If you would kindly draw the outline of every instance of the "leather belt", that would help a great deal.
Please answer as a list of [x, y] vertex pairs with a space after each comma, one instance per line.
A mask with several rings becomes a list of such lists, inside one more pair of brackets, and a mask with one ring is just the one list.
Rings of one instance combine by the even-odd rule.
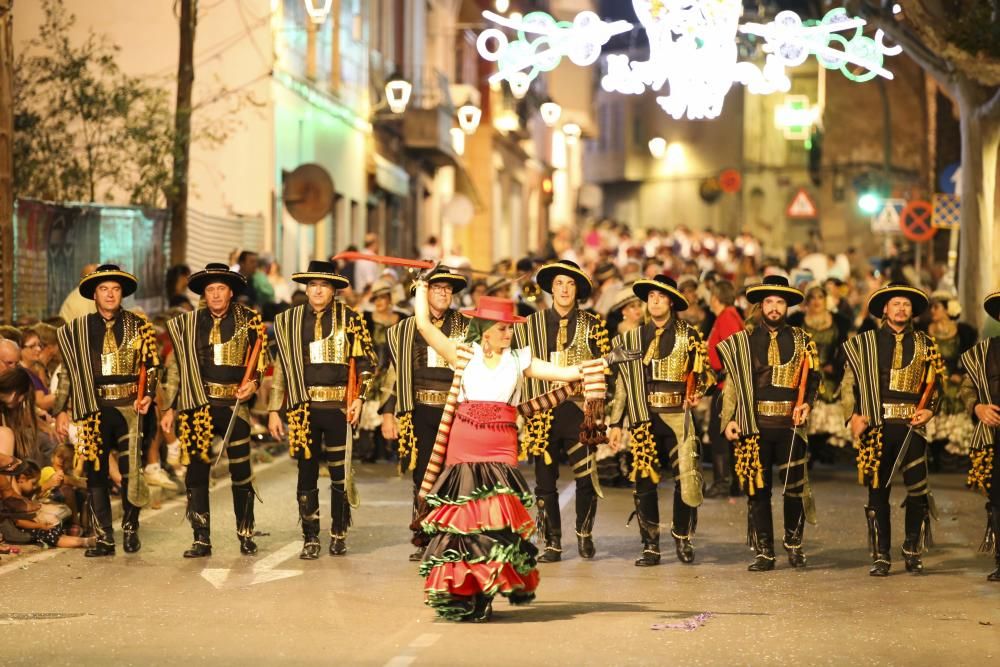
[[678, 407], [683, 404], [683, 392], [651, 392], [647, 394], [647, 399], [650, 407], [659, 408], [667, 408]]
[[761, 416], [778, 417], [782, 417], [791, 416], [794, 408], [794, 401], [757, 401], [756, 406], [757, 414]]
[[447, 401], [449, 391], [423, 390], [416, 390], [415, 395], [416, 402], [427, 405], [444, 405]]
[[906, 420], [911, 420], [916, 411], [916, 405], [907, 403], [883, 403], [883, 419]]
[[99, 385], [96, 388], [96, 392], [99, 399], [111, 401], [134, 398], [138, 391], [138, 382], [129, 382], [131, 383]]
[[346, 394], [346, 386], [312, 386], [307, 388], [307, 392], [310, 400], [318, 402], [333, 402], [344, 401]]
[[207, 397], [211, 399], [235, 399], [236, 397], [239, 385], [235, 383], [231, 384], [225, 384], [210, 382], [205, 382], [205, 388]]

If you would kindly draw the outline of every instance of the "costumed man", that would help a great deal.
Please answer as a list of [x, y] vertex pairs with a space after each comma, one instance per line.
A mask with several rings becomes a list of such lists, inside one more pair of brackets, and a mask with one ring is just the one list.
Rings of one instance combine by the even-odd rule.
[[868, 486], [868, 504], [865, 508], [873, 563], [868, 574], [880, 577], [888, 576], [891, 567], [890, 500], [892, 474], [897, 465], [906, 487], [905, 536], [902, 551], [907, 572], [920, 573], [923, 568], [921, 554], [930, 543], [930, 519], [936, 512], [928, 484], [927, 447], [922, 427], [933, 417], [935, 380], [945, 372], [933, 338], [913, 328], [913, 319], [928, 308], [928, 299], [922, 291], [905, 285], [891, 284], [874, 292], [869, 299], [868, 310], [872, 317], [881, 319], [881, 325], [851, 338], [843, 345], [848, 361], [841, 392], [845, 415], [849, 415], [856, 449], [859, 482]]
[[634, 565], [642, 567], [659, 565], [660, 561], [658, 486], [661, 468], [669, 467], [675, 480], [671, 530], [678, 560], [683, 563], [693, 563], [695, 553], [691, 540], [697, 525], [697, 507], [702, 503], [702, 482], [696, 433], [690, 413], [714, 378], [707, 361], [706, 346], [699, 331], [675, 315], [689, 306], [672, 278], [660, 274], [651, 279], [640, 279], [632, 285], [633, 294], [646, 303], [648, 322], [618, 336], [612, 341], [612, 349], [624, 349], [637, 353], [636, 358], [619, 365], [610, 421], [609, 444], [615, 452], [620, 448], [623, 421], [627, 416], [633, 459], [631, 480], [635, 482], [634, 503], [643, 549]]
[[[395, 381], [392, 394], [382, 407], [383, 435], [388, 440], [397, 439], [400, 469], [412, 472], [414, 519], [418, 505], [417, 495], [432, 451], [454, 373], [444, 358], [431, 347], [416, 328], [416, 319], [409, 317], [389, 328], [387, 333], [389, 354], [395, 370]], [[469, 319], [451, 307], [453, 296], [467, 287], [467, 279], [446, 266], [438, 266], [425, 277], [428, 284], [427, 298], [431, 322], [449, 339], [458, 343], [465, 342]], [[414, 562], [422, 560], [428, 536], [422, 531], [414, 531], [413, 540], [417, 549], [408, 558]]]
[[292, 280], [306, 286], [307, 303], [285, 311], [275, 318], [274, 329], [278, 355], [269, 402], [269, 431], [279, 441], [286, 434], [279, 412], [287, 408], [289, 448], [298, 465], [297, 497], [304, 542], [299, 558], [311, 560], [319, 557], [320, 511], [318, 481], [320, 462], [326, 462], [331, 478], [331, 521], [329, 555], [337, 556], [346, 554], [346, 535], [351, 523], [351, 507], [357, 505], [350, 452], [353, 444], [353, 428], [357, 426], [364, 401], [373, 389], [373, 370], [376, 360], [368, 330], [361, 315], [345, 304], [334, 300], [336, 291], [350, 286], [349, 280], [336, 272], [336, 265], [330, 262], [313, 260], [305, 272], [293, 274]]
[[771, 503], [772, 491], [772, 466], [776, 463], [784, 481], [783, 504], [784, 545], [791, 567], [804, 567], [807, 560], [802, 547], [805, 522], [815, 523], [815, 513], [807, 469], [807, 446], [804, 433], [797, 429], [806, 423], [821, 380], [817, 352], [809, 334], [799, 327], [789, 326], [786, 321], [787, 309], [804, 301], [803, 292], [789, 286], [785, 276], [766, 276], [763, 283], [746, 288], [746, 299], [761, 309], [760, 324], [751, 332], [739, 331], [718, 344], [717, 349], [727, 374], [720, 416], [726, 438], [735, 443], [736, 471], [740, 485], [748, 494], [748, 523], [747, 542], [756, 552], [748, 571], [769, 571], [775, 568], [774, 535]]
[[116, 554], [109, 487], [109, 455], [113, 449], [118, 455], [118, 465], [122, 478], [122, 516], [123, 546], [126, 553], [138, 552], [141, 546], [138, 534], [140, 507], [148, 504], [149, 494], [142, 472], [142, 420], [152, 404], [160, 364], [153, 325], [143, 317], [121, 307], [122, 299], [137, 292], [137, 279], [114, 264], [100, 266], [81, 280], [78, 289], [81, 296], [94, 301], [97, 312], [77, 318], [57, 330], [63, 364], [53, 412], [57, 413], [57, 431], [62, 438], [68, 436], [70, 413], [77, 426], [76, 452], [85, 462], [88, 500], [96, 533], [96, 544], [84, 552], [87, 557], [109, 556]]
[[[595, 458], [590, 446], [603, 440], [603, 415], [584, 415], [583, 396], [577, 395], [552, 409], [537, 413], [528, 420], [521, 444], [520, 458], [524, 461], [530, 454], [535, 460], [535, 488], [538, 516], [545, 547], [537, 561], [545, 563], [561, 561], [561, 519], [557, 489], [559, 448], [563, 449], [572, 467], [576, 482], [576, 533], [580, 557], [590, 559], [596, 554], [591, 532], [596, 518], [597, 500], [600, 489], [597, 479]], [[573, 261], [561, 260], [540, 267], [535, 281], [542, 290], [552, 295], [554, 307], [531, 314], [526, 323], [514, 326], [515, 348], [530, 347], [532, 356], [565, 368], [601, 357], [609, 352], [607, 332], [602, 318], [578, 309], [578, 302], [588, 299], [594, 287], [590, 279]], [[537, 379], [528, 379], [524, 398], [529, 401], [552, 389], [549, 382]], [[593, 443], [584, 442], [596, 437]]]
[[[986, 577], [990, 582], [1000, 582], [1000, 468], [996, 460], [1000, 454], [1000, 339], [995, 337], [982, 340], [961, 356], [962, 363], [967, 372], [963, 380], [961, 396], [968, 409], [975, 417], [976, 424], [970, 449], [971, 467], [968, 478], [968, 485], [986, 495], [987, 527], [980, 550], [992, 553], [995, 559], [996, 569]], [[1000, 320], [1000, 290], [987, 296], [984, 303], [985, 310], [993, 319]]]
[[258, 551], [254, 539], [254, 502], [256, 494], [250, 456], [250, 416], [247, 402], [260, 386], [261, 375], [268, 365], [266, 331], [258, 313], [232, 300], [246, 287], [246, 279], [223, 264], [212, 263], [190, 277], [189, 289], [203, 298], [205, 306], [168, 320], [166, 327], [175, 351], [167, 365], [165, 396], [167, 408], [160, 419], [164, 432], [172, 432], [176, 416], [178, 437], [182, 448], [182, 463], [186, 465], [187, 513], [194, 535], [192, 547], [182, 554], [186, 559], [211, 556], [209, 485], [213, 438], [219, 436], [228, 459], [237, 534], [242, 555], [253, 555]]

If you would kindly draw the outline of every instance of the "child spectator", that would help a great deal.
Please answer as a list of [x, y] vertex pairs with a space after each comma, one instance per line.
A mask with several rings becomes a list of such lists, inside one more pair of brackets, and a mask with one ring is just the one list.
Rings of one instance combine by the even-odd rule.
[[[74, 548], [93, 547], [96, 541], [95, 537], [83, 538], [64, 534], [62, 526], [50, 513], [45, 511], [44, 504], [41, 509], [37, 511], [33, 517], [15, 520], [15, 525], [29, 535], [32, 542], [49, 547]], [[16, 477], [11, 488], [14, 496], [27, 500], [39, 490], [41, 470], [37, 464], [31, 461], [26, 461], [26, 471]]]

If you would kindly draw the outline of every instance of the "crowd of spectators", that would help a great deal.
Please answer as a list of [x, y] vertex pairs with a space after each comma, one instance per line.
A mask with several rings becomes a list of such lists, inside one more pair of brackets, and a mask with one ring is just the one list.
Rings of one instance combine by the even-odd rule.
[[[785, 274], [792, 284], [807, 292], [806, 302], [791, 312], [790, 320], [821, 332], [834, 326], [836, 346], [854, 332], [875, 325], [865, 310], [868, 295], [888, 281], [909, 283], [933, 293], [933, 306], [919, 324], [941, 341], [950, 372], [948, 392], [959, 384], [963, 372], [956, 358], [976, 341], [978, 333], [963, 322], [952, 279], [941, 265], [930, 264], [922, 271], [899, 255], [871, 261], [853, 249], [833, 254], [822, 252], [819, 240], [776, 250], [746, 231], [733, 237], [680, 225], [670, 230], [634, 230], [614, 220], [600, 220], [576, 232], [568, 228], [555, 231], [544, 248], [526, 257], [504, 259], [489, 267], [472, 267], [459, 248], [443, 248], [437, 238], [430, 237], [419, 247], [418, 257], [443, 262], [468, 275], [470, 287], [457, 297], [455, 306], [474, 306], [484, 294], [515, 298], [522, 313], [547, 307], [546, 296], [531, 280], [538, 265], [557, 258], [577, 262], [594, 280], [595, 290], [583, 307], [606, 318], [611, 336], [642, 324], [645, 305], [632, 294], [631, 282], [665, 273], [673, 278], [691, 305], [681, 316], [700, 330], [708, 343], [712, 365], [722, 369], [714, 348], [724, 337], [754, 323], [754, 315], [743, 297], [744, 288], [775, 272]], [[86, 481], [73, 449], [56, 436], [52, 411], [60, 356], [56, 331], [68, 321], [94, 311], [94, 304], [73, 290], [53, 318], [0, 326], [0, 504], [1, 553], [32, 543], [58, 548], [87, 545], [91, 528], [82, 502]], [[385, 330], [410, 313], [409, 271], [361, 260], [341, 263], [340, 270], [352, 283], [337, 298], [365, 314], [383, 373], [389, 373]], [[240, 248], [229, 256], [230, 267], [247, 278], [247, 288], [237, 299], [259, 310], [267, 323], [285, 308], [305, 303], [305, 294], [285, 274], [273, 256]], [[160, 431], [156, 414], [150, 414], [145, 431], [143, 470], [148, 484], [168, 494], [183, 492], [183, 473], [176, 435]], [[962, 465], [972, 424], [954, 401], [944, 406], [944, 417], [932, 432], [932, 466]], [[169, 318], [197, 307], [197, 297], [186, 288], [192, 268], [179, 264], [166, 271], [163, 313], [149, 314], [158, 331], [162, 360], [172, 353], [164, 325]], [[725, 495], [733, 489], [727, 445], [710, 422], [707, 398], [697, 420], [706, 447], [704, 460], [713, 462], [715, 481], [709, 495]], [[364, 411], [356, 454], [365, 462], [394, 459], [394, 445], [382, 437], [376, 401]], [[850, 443], [832, 416], [809, 430], [814, 459], [836, 461], [836, 448]], [[279, 444], [267, 442], [265, 410], [268, 386], [266, 381], [255, 401], [254, 418], [255, 458], [266, 461], [279, 453]], [[623, 482], [628, 460], [606, 455], [600, 470], [611, 484]], [[833, 344], [824, 360], [832, 385], [842, 367]], [[377, 254], [381, 243], [375, 234], [367, 234], [361, 254]], [[392, 378], [383, 377], [383, 398], [387, 397]], [[120, 484], [112, 456], [111, 478]], [[92, 264], [82, 269], [83, 276], [96, 268]]]

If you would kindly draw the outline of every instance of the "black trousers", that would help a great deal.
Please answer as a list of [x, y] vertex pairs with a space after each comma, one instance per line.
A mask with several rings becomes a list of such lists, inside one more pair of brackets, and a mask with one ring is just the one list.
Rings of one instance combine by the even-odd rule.
[[346, 483], [347, 466], [351, 464], [346, 458], [346, 447], [347, 426], [346, 415], [343, 409], [332, 406], [324, 406], [312, 403], [309, 418], [310, 422], [311, 456], [307, 460], [301, 450], [296, 455], [298, 468], [297, 495], [317, 490], [320, 465], [325, 463], [329, 471], [331, 483], [331, 534], [343, 537], [350, 525], [350, 508], [347, 500]]
[[590, 474], [591, 467], [595, 465], [594, 455], [579, 440], [579, 431], [584, 417], [582, 408], [571, 401], [567, 401], [554, 408], [547, 450], [552, 462], [547, 464], [542, 456], [535, 457], [535, 493], [544, 511], [544, 523], [542, 528], [547, 538], [561, 536], [561, 521], [557, 485], [559, 477], [559, 451], [564, 450], [571, 465], [576, 482], [575, 508], [576, 512], [576, 530], [580, 533], [590, 533], [596, 514], [597, 497]]
[[100, 445], [97, 461], [86, 461], [85, 467], [88, 490], [98, 490], [98, 493], [89, 494], [94, 517], [98, 526], [110, 535], [112, 522], [109, 489], [111, 485], [109, 474], [109, 459], [112, 451], [117, 452], [118, 469], [122, 477], [121, 488], [121, 499], [123, 511], [122, 528], [128, 530], [138, 530], [140, 508], [132, 504], [128, 498], [128, 484], [133, 470], [142, 475], [142, 461], [132, 462], [129, 450], [130, 437], [140, 417], [131, 405], [124, 406], [105, 406], [100, 409]]
[[[883, 423], [883, 448], [878, 467], [879, 488], [874, 488], [869, 482], [868, 489], [868, 504], [869, 526], [872, 532], [873, 550], [882, 555], [888, 555], [891, 547], [890, 497], [893, 481], [888, 479], [909, 427], [908, 422], [894, 420]], [[917, 551], [922, 549], [921, 539], [929, 522], [929, 492], [927, 466], [927, 442], [918, 432], [914, 431], [905, 457], [900, 468], [907, 495], [905, 502], [905, 536], [904, 549]]]
[[[254, 526], [254, 501], [253, 474], [250, 459], [250, 424], [249, 411], [245, 403], [239, 407], [233, 431], [226, 451], [232, 487], [233, 502], [238, 535], [252, 538]], [[213, 460], [210, 453], [210, 462], [205, 462], [196, 453], [191, 453], [185, 479], [186, 486], [190, 489], [207, 489]], [[232, 415], [232, 405], [209, 405], [209, 412], [212, 424], [213, 436], [224, 437]]]
[[412, 421], [415, 439], [416, 459], [412, 477], [414, 488], [414, 494], [416, 494], [423, 480], [428, 463], [432, 453], [438, 430], [444, 410], [444, 406], [432, 406], [417, 403], [412, 413]]
[[1000, 435], [995, 440], [992, 446], [994, 450], [992, 475], [991, 478], [991, 484], [988, 496], [989, 503], [993, 508], [994, 514], [1000, 515]]
[[773, 523], [771, 502], [774, 479], [773, 468], [776, 464], [779, 474], [779, 482], [785, 485], [783, 519], [786, 546], [800, 546], [805, 522], [803, 500], [807, 458], [807, 442], [797, 432], [793, 443], [792, 438], [793, 431], [791, 427], [767, 427], [761, 426], [759, 441], [759, 454], [764, 484], [763, 488], [755, 490], [754, 495], [748, 497], [749, 527], [749, 542], [755, 546], [759, 539], [765, 538], [769, 546], [773, 546]]
[[[678, 459], [680, 437], [663, 418], [666, 416], [654, 412], [651, 416], [651, 429], [657, 452], [658, 464], [661, 470], [669, 469], [674, 479], [672, 519], [671, 531], [673, 536], [680, 538], [690, 538], [694, 533], [697, 521], [697, 509], [686, 504], [682, 498], [679, 476], [680, 472]], [[651, 478], [637, 476], [635, 489], [636, 507], [640, 525], [655, 526], [659, 524], [658, 488]], [[644, 542], [651, 541], [644, 537]]]

